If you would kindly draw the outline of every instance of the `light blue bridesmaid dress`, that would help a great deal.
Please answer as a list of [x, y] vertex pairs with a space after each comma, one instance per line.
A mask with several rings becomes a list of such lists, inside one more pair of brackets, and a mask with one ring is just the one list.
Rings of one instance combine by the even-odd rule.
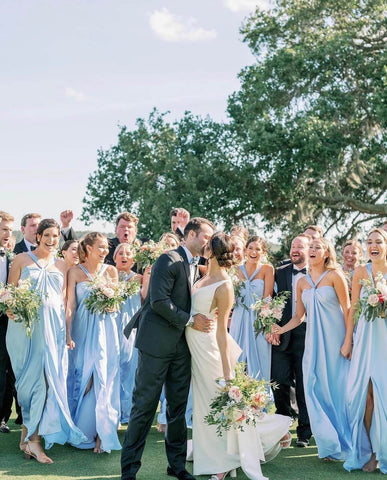
[[345, 332], [344, 316], [334, 286], [317, 286], [329, 271], [325, 271], [314, 285], [309, 273], [305, 277], [312, 288], [304, 289], [302, 293], [302, 300], [305, 306], [307, 317], [307, 324], [303, 362], [303, 376], [305, 396], [311, 427], [318, 449], [318, 454], [321, 459], [328, 457], [339, 460], [345, 460], [351, 449], [351, 439], [346, 409], [345, 388], [348, 379], [349, 361], [341, 355], [340, 350], [344, 340]]
[[254, 279], [262, 267], [260, 265], [249, 278], [244, 264], [240, 268], [246, 279], [243, 283], [241, 290], [241, 298], [235, 300], [238, 302], [233, 311], [230, 328], [230, 334], [242, 349], [242, 353], [238, 361], [247, 363], [247, 372], [250, 376], [270, 380], [271, 362], [271, 345], [266, 341], [265, 334], [261, 333], [256, 337], [253, 326], [255, 318], [255, 313], [251, 308], [245, 309], [241, 302], [248, 307], [262, 297], [264, 292], [264, 281], [261, 279]]
[[[361, 314], [357, 327], [354, 342], [347, 388], [348, 415], [352, 434], [352, 450], [347, 460], [344, 464], [344, 468], [349, 471], [362, 468], [370, 459], [372, 453], [375, 453], [381, 472], [387, 474], [387, 356], [386, 352], [387, 346], [387, 318], [377, 318], [369, 323]], [[370, 433], [372, 448], [365, 429], [363, 421], [365, 410], [368, 387], [370, 380], [373, 386], [374, 408]], [[370, 264], [366, 264], [370, 280], [374, 283]], [[364, 296], [364, 288], [362, 288], [360, 296]]]
[[[87, 437], [86, 441], [76, 446], [82, 449], [94, 448], [96, 435], [100, 437], [102, 450], [108, 452], [121, 449], [117, 434], [120, 412], [120, 379], [119, 375], [120, 351], [117, 327], [116, 314], [95, 314], [87, 310], [83, 300], [89, 295], [88, 280], [76, 284], [76, 296], [77, 306], [72, 323], [71, 335], [76, 347], [70, 353], [71, 359], [68, 385], [69, 405], [75, 423], [84, 433]], [[79, 265], [91, 282], [92, 277], [83, 265]], [[104, 265], [98, 275], [102, 275], [108, 265]]]
[[9, 321], [6, 342], [16, 380], [16, 385], [18, 400], [22, 410], [23, 422], [28, 431], [27, 440], [35, 431], [45, 439], [45, 448], [49, 448], [55, 443], [62, 444], [69, 442], [76, 445], [85, 439], [83, 433], [76, 427], [71, 418], [67, 398], [66, 380], [68, 368], [68, 355], [66, 343], [65, 315], [62, 290], [64, 278], [60, 271], [48, 269], [54, 264], [54, 260], [44, 267], [40, 265], [36, 256], [32, 253], [28, 253], [35, 263], [24, 267], [21, 272], [20, 280], [30, 279], [32, 288], [41, 295], [42, 303], [38, 313], [39, 321], [34, 324], [31, 337], [27, 336], [25, 328], [22, 324]]
[[[123, 331], [125, 327], [134, 314], [138, 311], [141, 306], [141, 299], [140, 292], [127, 299], [123, 306], [121, 312], [116, 316], [120, 348], [120, 379], [121, 423], [126, 423], [128, 422], [132, 404], [132, 395], [134, 387], [135, 377], [138, 361], [138, 350], [134, 346], [136, 333], [136, 329], [133, 329], [128, 339], [124, 336]], [[124, 278], [124, 281], [130, 281], [135, 274], [133, 271]]]

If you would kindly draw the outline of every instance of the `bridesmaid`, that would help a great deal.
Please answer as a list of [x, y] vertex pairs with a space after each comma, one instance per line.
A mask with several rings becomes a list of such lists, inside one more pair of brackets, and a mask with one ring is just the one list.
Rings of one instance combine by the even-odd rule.
[[[65, 269], [55, 262], [55, 255], [60, 237], [60, 227], [54, 219], [44, 219], [39, 224], [37, 230], [37, 239], [38, 247], [33, 252], [18, 254], [12, 263], [8, 282], [17, 285], [19, 280], [29, 279], [35, 292], [41, 294], [42, 304], [39, 310], [39, 321], [33, 327], [31, 338], [27, 336], [25, 328], [21, 323], [9, 322], [7, 336], [7, 346], [16, 380], [16, 387], [18, 395], [18, 401], [22, 409], [23, 421], [20, 449], [25, 452], [26, 458], [33, 457], [40, 463], [54, 463], [43, 451], [40, 437], [44, 437], [47, 450], [55, 443], [63, 444], [69, 442], [75, 445], [84, 440], [84, 436], [72, 421], [67, 401], [67, 392], [66, 383], [68, 360], [66, 344], [65, 315], [63, 299], [63, 292]], [[14, 317], [10, 311], [10, 319]]]
[[86, 235], [79, 245], [80, 264], [71, 268], [68, 273], [66, 314], [67, 334], [67, 344], [71, 352], [71, 367], [69, 375], [69, 398], [70, 408], [75, 424], [87, 435], [87, 440], [76, 447], [83, 449], [94, 448], [94, 453], [108, 452], [121, 449], [117, 433], [119, 423], [120, 407], [119, 356], [120, 352], [116, 316], [113, 312], [104, 314], [92, 313], [85, 307], [84, 300], [88, 295], [89, 283], [97, 277], [108, 282], [118, 282], [118, 275], [115, 267], [103, 263], [109, 251], [107, 238], [100, 233], [94, 232]]
[[[387, 474], [387, 443], [386, 439], [387, 425], [386, 407], [387, 391], [386, 355], [387, 337], [387, 329], [386, 318], [377, 318], [373, 321], [366, 321], [363, 311], [361, 312], [354, 340], [347, 390], [348, 411], [352, 438], [352, 450], [344, 465], [345, 469], [349, 471], [362, 468], [364, 472], [371, 472], [377, 469], [377, 462], [382, 473]], [[380, 271], [387, 279], [387, 234], [383, 229], [375, 228], [369, 234], [367, 240], [367, 251], [372, 263], [359, 266], [354, 272], [351, 308], [350, 313], [350, 324], [353, 330], [354, 316], [359, 298], [365, 293], [359, 281], [369, 279], [373, 285], [376, 274]], [[345, 355], [351, 356], [352, 336], [349, 335], [346, 343], [343, 347]]]
[[352, 284], [352, 280], [354, 271], [359, 265], [362, 259], [362, 247], [359, 241], [352, 239], [345, 242], [343, 249], [342, 255], [343, 259], [343, 263], [342, 268], [346, 279], [348, 284], [350, 294], [351, 294]]
[[60, 250], [61, 254], [63, 258], [57, 260], [57, 265], [64, 265], [66, 272], [71, 267], [79, 264], [78, 245], [79, 242], [76, 240], [67, 240], [62, 246]]
[[343, 389], [347, 382], [349, 363], [340, 352], [347, 332], [352, 333], [348, 321], [349, 297], [346, 282], [336, 262], [336, 255], [333, 247], [328, 240], [322, 238], [313, 241], [309, 249], [309, 273], [298, 281], [296, 311], [289, 323], [282, 327], [275, 325], [273, 329], [274, 333], [282, 334], [297, 327], [307, 314], [307, 324], [304, 353], [302, 366], [305, 396], [312, 431], [317, 445], [320, 458], [343, 460], [348, 456], [351, 446], [349, 427], [346, 412], [346, 404]]
[[257, 236], [253, 236], [248, 239], [246, 246], [245, 255], [246, 260], [244, 264], [238, 268], [238, 276], [243, 282], [240, 298], [235, 299], [237, 303], [233, 311], [230, 329], [230, 334], [240, 346], [243, 351], [238, 361], [247, 362], [247, 371], [250, 376], [261, 378], [270, 379], [271, 360], [271, 345], [267, 342], [265, 334], [261, 333], [256, 337], [253, 325], [255, 317], [255, 312], [249, 307], [258, 299], [273, 295], [274, 281], [274, 270], [272, 266], [268, 264], [261, 264], [261, 259], [267, 252], [266, 244], [263, 239]]
[[[119, 338], [120, 350], [120, 395], [121, 411], [120, 420], [122, 424], [128, 422], [132, 403], [132, 396], [134, 385], [135, 373], [137, 368], [138, 356], [138, 352], [134, 345], [136, 333], [136, 329], [133, 329], [128, 340], [124, 335], [123, 330], [131, 318], [139, 309], [141, 305], [141, 297], [140, 292], [127, 299], [121, 310], [116, 318]], [[113, 256], [114, 261], [120, 277], [123, 276], [123, 280], [127, 282], [135, 280], [141, 282], [142, 277], [131, 270], [134, 264], [134, 251], [130, 244], [122, 243], [117, 246]]]

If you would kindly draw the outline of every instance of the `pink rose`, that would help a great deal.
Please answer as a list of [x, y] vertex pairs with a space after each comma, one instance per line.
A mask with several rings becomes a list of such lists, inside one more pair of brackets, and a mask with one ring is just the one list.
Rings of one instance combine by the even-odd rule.
[[241, 401], [243, 397], [239, 387], [235, 386], [232, 386], [229, 391], [228, 393], [229, 397], [237, 402], [239, 402]]
[[264, 305], [261, 310], [260, 315], [261, 316], [264, 318], [266, 318], [270, 316], [272, 312], [271, 311], [270, 307], [268, 305]]
[[275, 307], [273, 310], [273, 317], [278, 320], [281, 320], [282, 316], [282, 308], [280, 307]]
[[106, 287], [104, 289], [103, 287], [103, 291], [102, 289], [104, 295], [108, 298], [113, 298], [114, 296], [114, 290], [112, 288]]
[[12, 295], [8, 292], [5, 290], [0, 293], [0, 302], [3, 303], [7, 304], [12, 301]]
[[367, 303], [373, 307], [377, 306], [379, 302], [379, 298], [377, 294], [372, 294], [368, 296]]

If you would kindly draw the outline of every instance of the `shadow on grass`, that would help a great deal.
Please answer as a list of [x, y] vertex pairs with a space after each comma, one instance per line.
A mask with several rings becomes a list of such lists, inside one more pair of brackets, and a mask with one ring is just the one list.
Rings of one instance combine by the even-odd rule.
[[[91, 450], [81, 450], [68, 446], [56, 445], [46, 453], [55, 461], [53, 465], [42, 465], [33, 460], [25, 460], [19, 449], [20, 429], [12, 420], [8, 423], [11, 429], [11, 434], [0, 434], [0, 476], [2, 480], [66, 480], [120, 480], [120, 451], [115, 451], [110, 454], [95, 455]], [[349, 473], [344, 470], [341, 462], [326, 462], [317, 458], [317, 449], [312, 438], [310, 447], [304, 448], [291, 447], [283, 451], [271, 462], [262, 466], [262, 473], [271, 480], [353, 480], [364, 479], [366, 475], [360, 471]], [[163, 436], [154, 426], [148, 436], [141, 469], [137, 476], [137, 480], [166, 480], [171, 478], [166, 475], [167, 460], [165, 454]], [[119, 437], [122, 444], [126, 427], [120, 427]], [[239, 468], [237, 480], [248, 480]], [[197, 480], [208, 480], [210, 475], [197, 476]], [[187, 469], [192, 472], [192, 464], [187, 462]], [[295, 441], [295, 431], [293, 426], [293, 446]]]

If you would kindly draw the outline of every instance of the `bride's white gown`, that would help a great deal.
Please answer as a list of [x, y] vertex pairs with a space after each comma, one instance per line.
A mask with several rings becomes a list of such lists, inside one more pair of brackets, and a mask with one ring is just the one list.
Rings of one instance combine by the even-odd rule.
[[[223, 376], [223, 372], [220, 354], [216, 339], [216, 328], [210, 333], [205, 333], [187, 326], [186, 336], [192, 359], [193, 426], [192, 434], [193, 442], [194, 475], [221, 473], [241, 466], [250, 480], [262, 480], [266, 478], [261, 473], [260, 461], [267, 461], [275, 457], [280, 450], [279, 441], [288, 431], [291, 421], [289, 417], [278, 415], [265, 415], [263, 419], [257, 422], [256, 427], [245, 426], [244, 433], [232, 428], [221, 437], [217, 436], [216, 426], [207, 425], [204, 421], [204, 417], [209, 413], [211, 400], [218, 394], [216, 379]], [[201, 313], [210, 318], [214, 318], [214, 312], [211, 308], [215, 291], [221, 284], [229, 280], [224, 280], [197, 289], [193, 288], [191, 314]], [[228, 335], [232, 365], [236, 364], [241, 352], [240, 346]]]

